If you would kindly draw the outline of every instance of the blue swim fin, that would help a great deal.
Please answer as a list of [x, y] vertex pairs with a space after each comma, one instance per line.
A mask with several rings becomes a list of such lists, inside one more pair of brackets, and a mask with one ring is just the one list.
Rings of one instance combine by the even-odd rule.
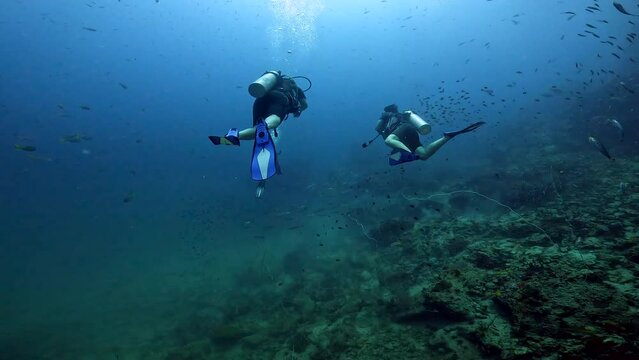
[[255, 138], [251, 166], [252, 179], [258, 181], [266, 180], [276, 174], [278, 169], [277, 162], [277, 154], [273, 140], [266, 124], [263, 121], [256, 125], [255, 134]]
[[420, 159], [419, 158], [418, 156], [412, 153], [403, 150], [395, 149], [390, 153], [389, 158], [389, 165], [392, 166], [398, 165], [406, 162], [410, 162], [416, 160]]

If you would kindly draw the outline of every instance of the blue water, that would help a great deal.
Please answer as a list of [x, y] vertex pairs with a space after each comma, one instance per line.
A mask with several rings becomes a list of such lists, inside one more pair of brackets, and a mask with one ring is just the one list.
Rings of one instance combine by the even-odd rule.
[[[601, 12], [583, 12], [590, 3], [578, 1], [477, 0], [425, 1], [244, 0], [174, 1], [164, 0], [4, 1], [0, 5], [0, 310], [0, 352], [0, 358], [93, 359], [164, 358], [160, 351], [154, 355], [147, 350], [197, 309], [231, 301], [227, 295], [239, 286], [233, 275], [251, 268], [276, 267], [290, 249], [317, 251], [316, 233], [326, 242], [321, 251], [344, 255], [362, 235], [359, 226], [348, 219], [351, 207], [366, 208], [378, 196], [378, 205], [394, 190], [425, 193], [454, 189], [456, 183], [493, 173], [510, 151], [536, 155], [544, 145], [528, 137], [529, 131], [579, 122], [579, 113], [567, 119], [562, 112], [601, 97], [600, 86], [621, 81], [637, 70], [638, 49], [624, 37], [638, 28], [607, 1], [599, 1]], [[246, 86], [269, 69], [310, 77], [313, 86], [307, 93], [309, 108], [298, 118], [288, 118], [281, 127], [282, 174], [269, 181], [263, 199], [254, 199], [255, 184], [249, 177], [251, 142], [235, 147], [212, 147], [206, 136], [251, 126], [252, 100]], [[373, 129], [383, 107], [391, 103], [432, 117], [433, 132], [421, 141], [427, 142], [476, 120], [488, 123], [480, 130], [451, 142], [425, 163], [389, 169], [387, 162], [388, 149], [380, 139], [364, 150], [359, 145], [376, 135]], [[73, 133], [91, 137], [78, 143], [60, 140]], [[596, 153], [582, 134], [576, 149]], [[426, 97], [456, 114], [419, 103]], [[584, 33], [586, 22], [595, 25], [599, 39]], [[600, 41], [614, 35], [622, 51]], [[15, 150], [14, 144], [37, 147], [33, 152]], [[613, 71], [593, 77], [589, 69]], [[495, 193], [501, 185], [489, 183], [486, 187]], [[470, 98], [457, 101], [462, 90], [467, 91]], [[494, 90], [494, 97], [480, 90], [485, 87]], [[578, 12], [570, 21], [564, 11]], [[639, 12], [630, 0], [626, 9]], [[374, 227], [377, 222], [370, 218], [365, 227]]]

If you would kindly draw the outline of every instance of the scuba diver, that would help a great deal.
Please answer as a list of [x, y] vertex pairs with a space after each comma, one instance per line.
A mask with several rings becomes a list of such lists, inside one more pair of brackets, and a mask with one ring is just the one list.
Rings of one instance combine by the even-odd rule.
[[417, 160], [426, 160], [436, 153], [443, 145], [456, 136], [465, 133], [473, 131], [486, 122], [477, 122], [472, 124], [461, 130], [443, 133], [443, 137], [425, 146], [420, 143], [419, 135], [427, 135], [431, 130], [431, 126], [419, 116], [411, 111], [399, 112], [397, 105], [393, 104], [385, 107], [383, 112], [375, 128], [378, 135], [367, 143], [363, 143], [361, 147], [365, 148], [373, 142], [377, 137], [382, 136], [386, 144], [393, 149], [389, 158], [389, 165], [393, 166], [406, 162]]
[[[251, 165], [252, 178], [258, 182], [256, 197], [260, 198], [264, 190], [266, 179], [281, 172], [277, 158], [277, 152], [274, 139], [278, 137], [277, 129], [290, 113], [295, 117], [299, 117], [308, 106], [305, 93], [313, 85], [308, 78], [301, 76], [290, 77], [282, 74], [281, 71], [267, 71], [258, 79], [249, 86], [249, 93], [256, 98], [253, 105], [253, 126], [240, 131], [236, 128], [231, 128], [225, 136], [208, 136], [214, 145], [234, 145], [239, 146], [241, 140], [254, 140], [254, 144]], [[296, 77], [309, 81], [309, 87], [303, 91], [295, 82]]]

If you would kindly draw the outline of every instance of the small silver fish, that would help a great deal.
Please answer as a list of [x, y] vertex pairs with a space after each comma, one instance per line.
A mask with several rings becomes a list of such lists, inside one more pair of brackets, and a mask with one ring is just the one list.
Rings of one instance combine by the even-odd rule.
[[626, 85], [623, 81], [619, 83], [621, 87], [622, 87], [627, 91], [632, 94], [635, 94], [635, 90], [634, 90]]
[[606, 147], [602, 144], [596, 139], [593, 137], [591, 135], [588, 139], [591, 144], [598, 149], [599, 152], [606, 157], [611, 160], [614, 160], [609, 153]]
[[612, 126], [616, 128], [618, 132], [621, 139], [623, 139], [624, 135], [624, 130], [622, 125], [615, 119], [608, 119], [608, 121]]

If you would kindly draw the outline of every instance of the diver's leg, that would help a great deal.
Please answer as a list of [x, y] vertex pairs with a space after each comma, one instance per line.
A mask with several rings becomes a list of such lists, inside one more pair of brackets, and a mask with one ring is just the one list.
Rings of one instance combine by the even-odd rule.
[[265, 121], [269, 130], [274, 129], [275, 129], [280, 125], [282, 121], [280, 117], [277, 115], [274, 114], [269, 116], [265, 119]]
[[[267, 117], [265, 121], [269, 130], [277, 128], [282, 122], [281, 118], [277, 115], [274, 114]], [[251, 127], [240, 131], [239, 134], [239, 140], [253, 140], [255, 137], [255, 127]]]
[[421, 160], [425, 160], [433, 155], [447, 142], [456, 136], [465, 133], [472, 132], [481, 126], [486, 123], [482, 121], [471, 124], [460, 131], [445, 132], [443, 137], [433, 142], [425, 147], [421, 146], [417, 148], [415, 152]]
[[401, 141], [398, 136], [394, 135], [395, 134], [390, 134], [385, 140], [386, 145], [390, 146], [389, 147], [402, 150], [412, 153], [412, 151], [403, 143]]
[[484, 124], [486, 123], [482, 121], [471, 124], [471, 125], [468, 126], [461, 130], [457, 131], [446, 132], [444, 133], [444, 137], [452, 138], [460, 134], [470, 132], [475, 130]]
[[418, 147], [415, 152], [421, 160], [425, 160], [433, 155], [447, 142], [451, 139], [451, 137], [443, 136], [443, 137], [433, 142], [425, 147], [423, 146]]

